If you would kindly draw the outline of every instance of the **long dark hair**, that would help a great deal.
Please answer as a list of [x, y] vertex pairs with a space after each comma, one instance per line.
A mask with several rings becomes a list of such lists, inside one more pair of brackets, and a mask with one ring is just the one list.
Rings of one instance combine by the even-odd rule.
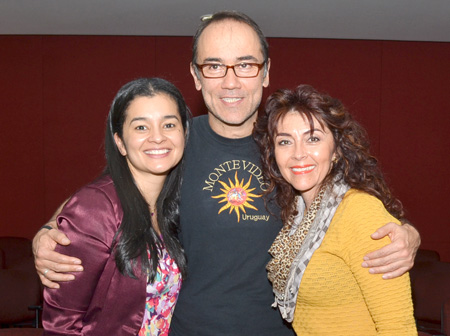
[[[123, 219], [116, 236], [114, 249], [116, 263], [120, 272], [134, 278], [137, 264], [140, 258], [142, 271], [149, 275], [149, 280], [153, 281], [156, 274], [159, 256], [158, 251], [161, 241], [151, 224], [151, 215], [148, 204], [139, 190], [136, 184], [125, 157], [121, 155], [114, 140], [115, 132], [123, 140], [123, 126], [129, 105], [136, 97], [153, 97], [159, 94], [164, 94], [171, 98], [177, 105], [187, 139], [191, 114], [179, 90], [172, 83], [160, 78], [141, 78], [125, 84], [118, 92], [113, 101], [107, 120], [105, 139], [105, 151], [107, 166], [104, 173], [110, 175], [112, 179], [123, 209]], [[183, 275], [186, 275], [186, 261], [183, 250], [178, 239], [180, 186], [182, 181], [183, 159], [179, 164], [170, 171], [165, 181], [156, 203], [157, 220], [166, 249], [177, 264]], [[146, 251], [150, 251], [150, 258]]]
[[300, 85], [293, 91], [285, 89], [279, 90], [272, 94], [267, 100], [264, 113], [260, 115], [255, 125], [253, 135], [260, 148], [263, 171], [269, 183], [267, 194], [275, 190], [275, 197], [282, 210], [281, 217], [286, 222], [295, 212], [293, 205], [295, 197], [298, 193], [282, 176], [275, 160], [275, 140], [278, 124], [283, 117], [290, 111], [295, 111], [306, 117], [310, 124], [311, 132], [314, 128], [313, 116], [323, 127], [327, 127], [332, 133], [336, 149], [337, 161], [333, 163], [331, 170], [322, 183], [327, 184], [337, 176], [341, 176], [350, 187], [364, 191], [380, 199], [388, 211], [396, 218], [401, 218], [405, 215], [401, 202], [393, 196], [377, 163], [377, 159], [369, 153], [369, 142], [365, 129], [355, 121], [351, 115], [339, 100], [318, 92], [313, 87], [306, 85]]

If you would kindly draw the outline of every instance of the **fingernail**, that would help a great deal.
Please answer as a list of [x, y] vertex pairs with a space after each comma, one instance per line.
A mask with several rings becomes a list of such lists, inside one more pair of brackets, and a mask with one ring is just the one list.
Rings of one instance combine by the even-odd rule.
[[75, 259], [74, 264], [81, 264], [81, 260], [76, 260]]
[[372, 269], [369, 269], [369, 273], [373, 274], [376, 272]]
[[389, 279], [389, 276], [385, 275], [382, 275], [382, 278], [385, 280]]
[[83, 271], [83, 267], [81, 266], [80, 266], [76, 268], [76, 271]]
[[368, 267], [368, 263], [367, 262], [363, 262], [362, 265], [362, 267]]

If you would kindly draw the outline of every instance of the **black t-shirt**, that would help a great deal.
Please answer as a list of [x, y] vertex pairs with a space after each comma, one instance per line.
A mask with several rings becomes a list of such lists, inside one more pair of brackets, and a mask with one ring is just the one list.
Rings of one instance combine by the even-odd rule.
[[188, 277], [183, 283], [172, 321], [170, 336], [218, 336], [222, 335], [245, 336], [274, 336], [293, 335], [292, 331], [283, 321], [277, 309], [270, 307], [274, 300], [271, 285], [267, 278], [265, 267], [270, 258], [268, 250], [281, 227], [281, 221], [266, 211], [261, 193], [266, 188], [263, 182], [258, 149], [251, 136], [240, 139], [230, 139], [219, 136], [210, 129], [207, 116], [202, 116], [194, 119], [189, 141], [185, 153], [185, 170], [181, 196], [181, 239], [188, 261]]

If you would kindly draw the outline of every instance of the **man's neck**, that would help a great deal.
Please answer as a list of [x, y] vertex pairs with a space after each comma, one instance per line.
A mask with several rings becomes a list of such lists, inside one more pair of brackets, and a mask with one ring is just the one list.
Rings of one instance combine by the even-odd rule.
[[208, 121], [211, 128], [214, 132], [223, 137], [231, 139], [237, 139], [247, 137], [251, 135], [253, 130], [254, 124], [257, 117], [257, 113], [243, 123], [238, 125], [227, 124], [219, 120], [209, 113], [208, 116]]

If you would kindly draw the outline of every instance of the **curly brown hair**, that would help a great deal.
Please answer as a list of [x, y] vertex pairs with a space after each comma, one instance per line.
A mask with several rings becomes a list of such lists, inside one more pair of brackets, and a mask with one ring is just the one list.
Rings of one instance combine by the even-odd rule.
[[290, 111], [296, 111], [306, 117], [310, 125], [312, 134], [314, 127], [314, 117], [323, 128], [328, 128], [332, 133], [336, 149], [337, 160], [332, 166], [331, 170], [322, 183], [323, 185], [333, 180], [336, 176], [340, 176], [350, 187], [364, 191], [380, 199], [388, 211], [396, 218], [403, 218], [404, 212], [401, 202], [393, 196], [377, 163], [377, 159], [369, 153], [369, 143], [366, 131], [361, 125], [356, 122], [348, 111], [340, 101], [325, 94], [320, 93], [309, 85], [300, 85], [295, 90], [281, 89], [272, 94], [267, 100], [264, 112], [259, 116], [254, 128], [253, 135], [260, 149], [263, 172], [269, 186], [266, 192], [268, 194], [275, 191], [275, 200], [281, 208], [281, 218], [286, 223], [290, 216], [296, 214], [293, 204], [298, 193], [282, 176], [275, 160], [275, 140], [278, 125], [283, 117]]

